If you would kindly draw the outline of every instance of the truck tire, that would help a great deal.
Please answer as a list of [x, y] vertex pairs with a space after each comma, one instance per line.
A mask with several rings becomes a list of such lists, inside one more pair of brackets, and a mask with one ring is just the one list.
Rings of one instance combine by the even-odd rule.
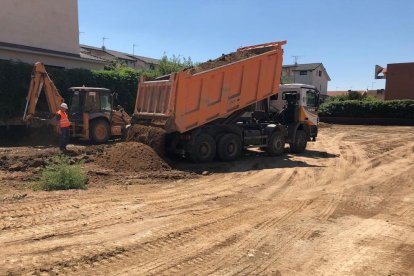
[[216, 154], [216, 143], [212, 136], [207, 134], [201, 134], [196, 137], [196, 138], [189, 152], [190, 159], [194, 162], [199, 163], [211, 162], [214, 158]]
[[267, 153], [271, 156], [279, 156], [283, 154], [284, 153], [285, 143], [285, 138], [282, 132], [278, 131], [274, 131], [270, 137], [268, 141], [268, 144], [266, 149]]
[[217, 146], [217, 153], [219, 158], [223, 161], [231, 161], [235, 160], [241, 155], [242, 149], [242, 143], [240, 138], [236, 135], [232, 133], [230, 133], [223, 135], [219, 140]]
[[100, 144], [107, 142], [110, 137], [110, 127], [107, 121], [103, 119], [96, 119], [98, 120], [93, 120], [90, 125], [89, 135], [91, 143]]
[[307, 144], [307, 136], [305, 131], [303, 130], [297, 130], [296, 135], [294, 141], [294, 143], [290, 143], [290, 149], [292, 153], [301, 153], [305, 151]]

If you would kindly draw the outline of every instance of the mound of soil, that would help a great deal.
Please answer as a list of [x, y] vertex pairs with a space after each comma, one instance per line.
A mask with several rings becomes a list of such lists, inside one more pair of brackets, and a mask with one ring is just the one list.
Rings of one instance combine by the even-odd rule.
[[147, 145], [154, 149], [157, 154], [163, 155], [165, 147], [165, 137], [166, 133], [165, 130], [159, 127], [139, 125], [140, 124], [135, 124], [128, 130], [128, 134], [126, 140], [127, 141], [133, 141], [142, 143]]
[[206, 62], [197, 65], [188, 69], [193, 74], [209, 70], [218, 67], [231, 63], [251, 57], [257, 55], [261, 54], [270, 50], [269, 48], [261, 48], [259, 49], [255, 49], [247, 51], [235, 52], [230, 53], [225, 55], [225, 54], [218, 58], [213, 60], [209, 60]]
[[0, 170], [17, 171], [25, 171], [34, 169], [40, 167], [44, 166], [51, 156], [56, 155], [60, 150], [53, 148], [51, 149], [34, 149], [30, 152], [25, 150], [13, 150], [3, 149], [3, 151], [0, 155]]
[[156, 173], [160, 171], [171, 170], [170, 166], [149, 146], [141, 143], [133, 142], [127, 142], [123, 143], [118, 143], [106, 148], [102, 154], [96, 158], [96, 162], [100, 165], [104, 167], [110, 168], [116, 171], [128, 171], [139, 172], [150, 171]]

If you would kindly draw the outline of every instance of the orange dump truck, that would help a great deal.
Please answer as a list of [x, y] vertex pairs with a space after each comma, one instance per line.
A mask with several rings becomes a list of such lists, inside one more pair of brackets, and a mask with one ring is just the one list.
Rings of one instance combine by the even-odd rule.
[[[269, 99], [278, 93], [282, 67], [283, 51], [282, 47], [287, 41], [283, 41], [240, 48], [231, 55], [239, 57], [235, 61], [203, 71], [196, 71], [197, 67], [184, 70], [171, 75], [168, 80], [145, 81], [142, 77], [139, 83], [134, 114], [134, 121], [140, 123], [151, 121], [163, 121], [167, 134], [166, 145], [169, 150], [188, 156], [196, 162], [207, 162], [213, 160], [216, 156], [223, 160], [233, 160], [240, 156], [244, 148], [251, 146], [258, 146], [266, 149], [270, 155], [282, 155], [285, 142], [296, 142], [289, 130], [288, 126], [276, 121], [276, 115], [269, 112]], [[299, 137], [306, 142], [307, 138], [303, 136]], [[296, 129], [305, 129], [298, 125]], [[262, 106], [258, 111], [257, 106]]]

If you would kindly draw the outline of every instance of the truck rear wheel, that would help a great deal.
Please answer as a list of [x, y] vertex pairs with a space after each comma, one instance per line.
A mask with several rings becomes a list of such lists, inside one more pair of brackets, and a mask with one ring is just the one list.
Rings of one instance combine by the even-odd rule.
[[303, 130], [297, 130], [296, 135], [294, 141], [294, 143], [290, 143], [290, 149], [292, 153], [301, 153], [305, 151], [307, 144], [307, 136], [305, 131]]
[[94, 143], [99, 144], [107, 142], [107, 141], [110, 137], [110, 129], [109, 125], [107, 121], [102, 119], [96, 119], [98, 120], [93, 120], [90, 125], [90, 130], [89, 134], [91, 142]]
[[212, 136], [207, 134], [201, 134], [196, 137], [196, 138], [189, 152], [190, 158], [193, 162], [200, 163], [209, 162], [213, 160], [215, 156], [216, 152], [216, 143]]
[[276, 131], [270, 136], [266, 150], [269, 155], [272, 156], [279, 156], [283, 154], [284, 152], [285, 142], [285, 138], [282, 132], [278, 131]]
[[224, 161], [232, 161], [237, 159], [240, 155], [242, 151], [242, 145], [241, 140], [237, 135], [230, 133], [228, 133], [221, 137], [217, 145], [217, 153], [220, 159]]

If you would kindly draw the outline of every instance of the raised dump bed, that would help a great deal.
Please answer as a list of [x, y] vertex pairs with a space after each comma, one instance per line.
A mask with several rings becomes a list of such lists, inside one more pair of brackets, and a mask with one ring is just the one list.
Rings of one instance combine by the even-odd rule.
[[175, 132], [183, 133], [194, 129], [220, 118], [226, 118], [236, 111], [267, 98], [278, 92], [282, 67], [283, 51], [282, 47], [287, 41], [282, 41], [239, 48], [235, 54], [244, 58], [240, 60], [201, 72], [195, 68], [184, 70], [171, 75], [169, 80], [145, 81], [142, 77], [139, 83], [134, 114], [138, 119], [165, 119], [165, 129], [168, 133]]

